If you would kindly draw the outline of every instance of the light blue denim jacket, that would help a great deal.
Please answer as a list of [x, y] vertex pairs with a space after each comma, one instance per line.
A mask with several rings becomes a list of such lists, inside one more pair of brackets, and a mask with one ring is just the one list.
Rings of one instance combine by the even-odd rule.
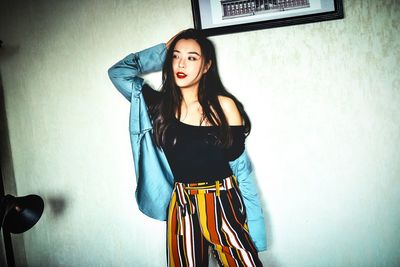
[[[135, 169], [137, 185], [135, 195], [140, 210], [149, 217], [160, 220], [167, 220], [167, 210], [173, 189], [174, 178], [164, 152], [155, 145], [152, 136], [152, 122], [150, 119], [145, 101], [141, 91], [144, 81], [140, 75], [161, 70], [166, 56], [166, 48], [165, 44], [160, 44], [155, 46], [134, 54], [130, 54], [114, 65], [108, 71], [109, 77], [115, 86], [122, 94], [127, 99], [131, 102], [130, 111], [130, 122], [129, 126]], [[259, 199], [252, 165], [245, 150], [240, 157], [229, 163], [237, 179], [246, 209], [248, 223], [250, 235], [258, 251], [262, 251], [266, 250], [266, 229], [264, 218]]]

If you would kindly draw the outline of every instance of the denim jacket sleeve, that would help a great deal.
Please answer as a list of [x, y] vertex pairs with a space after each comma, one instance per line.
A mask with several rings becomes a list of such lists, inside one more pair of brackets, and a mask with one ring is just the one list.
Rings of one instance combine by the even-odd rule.
[[140, 75], [153, 72], [160, 71], [162, 68], [166, 53], [166, 46], [162, 43], [139, 52], [130, 54], [112, 66], [108, 71], [109, 76], [114, 85], [127, 100], [131, 101], [132, 93], [139, 92], [143, 84], [143, 80]]
[[154, 144], [152, 136], [152, 124], [147, 111], [147, 106], [141, 91], [144, 81], [140, 75], [161, 70], [165, 59], [166, 49], [165, 44], [160, 44], [127, 56], [112, 66], [108, 72], [110, 79], [123, 96], [131, 102], [130, 108], [129, 125], [132, 152], [135, 166], [135, 171], [137, 183], [135, 193], [137, 203], [140, 210], [149, 217], [160, 220], [166, 220], [166, 212], [172, 192], [173, 180], [173, 176], [163, 151]]
[[240, 157], [235, 160], [230, 162], [230, 165], [233, 172], [237, 179], [240, 191], [241, 192], [246, 209], [249, 231], [251, 237], [258, 251], [264, 251], [267, 249], [266, 232], [266, 227], [263, 212], [262, 210], [257, 188], [255, 181], [255, 177], [253, 167], [249, 157], [245, 150]]

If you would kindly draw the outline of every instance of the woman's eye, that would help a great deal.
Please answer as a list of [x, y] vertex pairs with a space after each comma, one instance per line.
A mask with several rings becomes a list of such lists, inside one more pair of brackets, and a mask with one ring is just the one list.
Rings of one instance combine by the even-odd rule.
[[179, 58], [177, 54], [176, 56], [174, 53], [173, 58], [174, 59], [175, 59]]
[[188, 57], [189, 60], [194, 61], [198, 59], [194, 57]]

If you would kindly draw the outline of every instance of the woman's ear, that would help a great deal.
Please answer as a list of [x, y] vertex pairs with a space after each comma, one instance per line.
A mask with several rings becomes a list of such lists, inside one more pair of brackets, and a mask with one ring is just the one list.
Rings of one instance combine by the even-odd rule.
[[203, 74], [207, 73], [207, 72], [211, 66], [212, 64], [212, 60], [210, 60], [204, 65]]

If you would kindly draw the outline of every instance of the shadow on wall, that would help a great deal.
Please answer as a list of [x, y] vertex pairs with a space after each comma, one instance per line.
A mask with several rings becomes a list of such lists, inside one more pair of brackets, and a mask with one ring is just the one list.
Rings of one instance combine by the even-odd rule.
[[66, 204], [67, 202], [65, 197], [55, 196], [51, 196], [46, 198], [47, 199], [46, 203], [47, 203], [50, 209], [50, 211], [55, 218], [60, 217], [64, 212], [66, 208]]
[[[15, 45], [5, 45], [0, 39], [0, 64], [4, 62], [9, 58], [14, 55], [19, 51], [19, 46]], [[3, 100], [2, 104], [4, 103], [4, 99], [1, 100]], [[1, 68], [1, 64], [0, 66]], [[4, 105], [3, 106], [4, 108]]]

